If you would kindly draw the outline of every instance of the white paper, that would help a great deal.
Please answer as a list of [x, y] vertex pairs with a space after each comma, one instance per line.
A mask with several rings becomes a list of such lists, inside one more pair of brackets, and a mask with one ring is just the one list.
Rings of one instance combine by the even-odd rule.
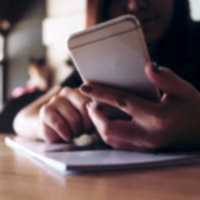
[[16, 138], [14, 139], [10, 138], [6, 138], [5, 143], [10, 147], [15, 150], [19, 151], [44, 163], [48, 166], [53, 168], [62, 172], [68, 171], [83, 171], [106, 170], [111, 170], [133, 168], [142, 168], [147, 167], [171, 165], [192, 163], [192, 161], [199, 161], [200, 153], [166, 154], [141, 153], [130, 151], [106, 150], [91, 150], [71, 151], [65, 150], [66, 144], [51, 144], [51, 145], [40, 142], [35, 142], [24, 140], [20, 138]]

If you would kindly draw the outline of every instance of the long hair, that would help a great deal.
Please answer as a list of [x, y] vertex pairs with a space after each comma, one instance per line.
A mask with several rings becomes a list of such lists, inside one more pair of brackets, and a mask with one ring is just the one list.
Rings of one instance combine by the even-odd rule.
[[[190, 31], [190, 22], [189, 5], [188, 0], [174, 0], [174, 11], [170, 25], [164, 36], [162, 38], [158, 43], [156, 49], [156, 54], [154, 59], [155, 59], [163, 65], [178, 64], [177, 62], [181, 62], [178, 59], [180, 54], [186, 53], [187, 54], [184, 50], [186, 46], [188, 46]], [[184, 57], [185, 58], [188, 56]]]
[[[159, 64], [170, 68], [176, 73], [186, 80], [190, 82], [198, 88], [200, 89], [200, 86], [197, 75], [199, 74], [198, 70], [199, 60], [194, 56], [197, 51], [193, 44], [198, 42], [196, 40], [194, 43], [194, 24], [190, 17], [190, 9], [188, 0], [174, 0], [174, 10], [173, 17], [171, 22], [170, 27], [166, 32], [165, 35], [155, 48], [156, 50], [154, 53], [153, 59], [159, 63]], [[200, 46], [197, 43], [196, 46]]]

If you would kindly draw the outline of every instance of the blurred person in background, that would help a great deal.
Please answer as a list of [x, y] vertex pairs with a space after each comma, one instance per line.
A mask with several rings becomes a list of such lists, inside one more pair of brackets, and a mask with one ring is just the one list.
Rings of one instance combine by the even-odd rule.
[[52, 71], [48, 65], [47, 64], [45, 58], [30, 58], [29, 62], [28, 71], [29, 78], [27, 81], [26, 85], [23, 87], [22, 86], [20, 87], [15, 88], [12, 92], [11, 95], [12, 98], [16, 98], [22, 95], [35, 92], [36, 91], [40, 91], [44, 92], [48, 90], [52, 85], [53, 80]]

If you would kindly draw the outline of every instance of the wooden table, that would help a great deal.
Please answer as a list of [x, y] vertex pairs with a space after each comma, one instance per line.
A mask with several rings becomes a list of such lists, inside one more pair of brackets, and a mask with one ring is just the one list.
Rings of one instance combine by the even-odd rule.
[[116, 200], [120, 199], [127, 200], [189, 200], [200, 200], [200, 165], [180, 167], [175, 167], [159, 169], [139, 170], [135, 170], [124, 172], [111, 172], [95, 174], [90, 174], [71, 176], [63, 176], [54, 171], [43, 166], [44, 165], [39, 166], [38, 163], [12, 151], [3, 144], [4, 136], [0, 136], [0, 200], [69, 200]]

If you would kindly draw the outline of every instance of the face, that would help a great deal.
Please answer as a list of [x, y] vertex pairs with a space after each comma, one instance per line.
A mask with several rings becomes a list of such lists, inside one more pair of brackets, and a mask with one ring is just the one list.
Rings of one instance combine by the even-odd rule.
[[147, 41], [150, 43], [154, 42], [160, 39], [163, 35], [169, 26], [172, 18], [174, 5], [174, 0], [128, 0], [128, 11], [131, 13], [136, 15], [139, 19], [143, 28]]

